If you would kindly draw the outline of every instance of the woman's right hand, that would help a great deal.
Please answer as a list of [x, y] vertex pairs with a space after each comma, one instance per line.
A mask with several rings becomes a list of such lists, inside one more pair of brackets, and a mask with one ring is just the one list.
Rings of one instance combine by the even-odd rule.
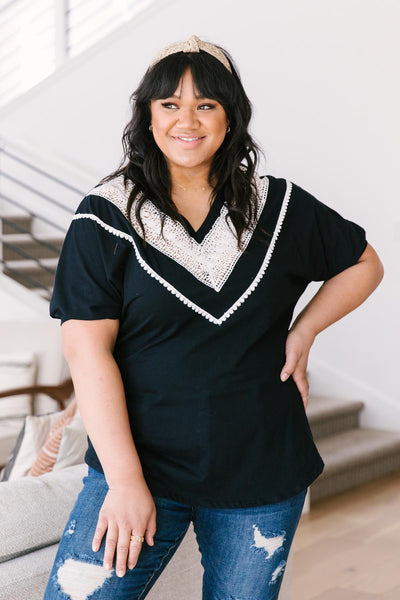
[[100, 548], [102, 540], [106, 533], [106, 540], [103, 567], [108, 570], [112, 568], [115, 553], [116, 551], [116, 570], [117, 576], [121, 577], [125, 575], [127, 564], [129, 569], [133, 569], [137, 562], [142, 546], [141, 542], [130, 540], [131, 534], [140, 536], [144, 536], [146, 543], [150, 546], [154, 545], [154, 536], [156, 529], [156, 509], [153, 499], [144, 479], [131, 482], [111, 485], [101, 508], [92, 544], [93, 551], [97, 552]]

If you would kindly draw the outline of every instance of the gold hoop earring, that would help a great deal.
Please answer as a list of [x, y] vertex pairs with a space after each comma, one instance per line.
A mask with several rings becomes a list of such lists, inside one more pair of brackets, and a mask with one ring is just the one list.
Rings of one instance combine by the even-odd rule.
[[228, 126], [226, 130], [226, 133], [229, 133], [231, 129], [230, 130], [230, 126]]

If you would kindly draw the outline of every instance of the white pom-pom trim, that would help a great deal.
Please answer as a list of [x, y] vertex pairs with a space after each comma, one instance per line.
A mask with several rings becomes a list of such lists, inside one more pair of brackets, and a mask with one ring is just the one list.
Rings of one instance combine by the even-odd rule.
[[85, 219], [89, 219], [94, 221], [107, 231], [116, 236], [125, 239], [131, 243], [134, 249], [136, 257], [140, 265], [151, 277], [155, 279], [184, 304], [213, 324], [220, 325], [226, 321], [245, 301], [257, 287], [264, 275], [268, 267], [280, 232], [285, 218], [292, 190], [292, 184], [288, 180], [285, 194], [278, 219], [273, 236], [262, 264], [256, 276], [250, 285], [246, 290], [236, 301], [221, 317], [217, 318], [194, 303], [181, 293], [167, 281], [155, 272], [143, 259], [132, 236], [113, 227], [107, 224], [95, 215], [88, 213], [79, 213], [75, 215], [73, 220]]

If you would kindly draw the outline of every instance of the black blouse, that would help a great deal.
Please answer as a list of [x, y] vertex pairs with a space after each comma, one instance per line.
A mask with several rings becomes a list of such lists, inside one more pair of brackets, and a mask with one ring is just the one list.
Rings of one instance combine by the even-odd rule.
[[[300, 394], [291, 376], [284, 384], [279, 378], [285, 359], [285, 342], [295, 306], [310, 281], [325, 281], [357, 262], [366, 247], [365, 231], [290, 182], [269, 176], [257, 180], [259, 199], [257, 234], [246, 231], [240, 251], [223, 202], [217, 197], [198, 232], [167, 217], [160, 235], [161, 213], [149, 199], [142, 208], [147, 244], [143, 244], [141, 230], [132, 213], [132, 224], [128, 221], [126, 207], [131, 185], [125, 189], [122, 176], [92, 189], [80, 204], [66, 237], [57, 270], [50, 314], [58, 319], [120, 319], [120, 326], [114, 352], [124, 385], [131, 427], [147, 483], [153, 495], [166, 497], [190, 505], [217, 507], [247, 507], [282, 501], [301, 491], [320, 474], [324, 466], [312, 438]], [[91, 467], [103, 470], [90, 440], [86, 460]]]

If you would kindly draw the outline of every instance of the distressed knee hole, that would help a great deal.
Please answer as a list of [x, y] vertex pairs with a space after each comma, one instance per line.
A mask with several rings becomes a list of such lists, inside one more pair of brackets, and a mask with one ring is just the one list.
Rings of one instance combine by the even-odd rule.
[[253, 524], [254, 536], [254, 542], [253, 547], [265, 550], [267, 560], [271, 558], [275, 553], [277, 551], [281, 549], [285, 540], [286, 532], [281, 532], [278, 534], [273, 534], [264, 536], [260, 531], [257, 525]]
[[271, 576], [270, 585], [275, 583], [283, 574], [286, 566], [286, 561], [281, 561], [278, 566], [274, 571]]
[[112, 576], [112, 570], [106, 570], [100, 565], [82, 562], [69, 558], [64, 563], [58, 570], [58, 582], [63, 592], [68, 595], [71, 600], [85, 600], [98, 589], [102, 587], [106, 580]]

